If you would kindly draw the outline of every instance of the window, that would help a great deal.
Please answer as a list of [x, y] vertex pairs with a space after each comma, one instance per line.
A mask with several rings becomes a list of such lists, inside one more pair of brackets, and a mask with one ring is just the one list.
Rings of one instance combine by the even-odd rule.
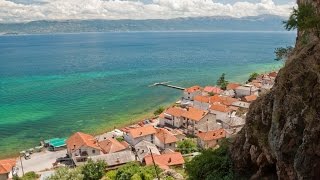
[[94, 155], [96, 151], [94, 150], [92, 150], [92, 152]]

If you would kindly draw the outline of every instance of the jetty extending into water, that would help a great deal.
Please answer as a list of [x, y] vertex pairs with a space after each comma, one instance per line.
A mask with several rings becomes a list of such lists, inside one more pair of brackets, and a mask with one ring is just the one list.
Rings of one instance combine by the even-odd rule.
[[172, 88], [180, 90], [185, 90], [185, 88], [173, 85], [167, 84], [171, 82], [169, 81], [167, 82], [161, 82], [155, 83], [152, 85], [150, 86], [163, 86]]

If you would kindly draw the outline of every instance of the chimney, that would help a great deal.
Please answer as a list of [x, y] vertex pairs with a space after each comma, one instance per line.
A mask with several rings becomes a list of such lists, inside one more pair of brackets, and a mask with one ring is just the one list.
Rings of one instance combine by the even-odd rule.
[[142, 132], [140, 132], [140, 135], [142, 135]]
[[213, 137], [214, 136], [217, 134], [213, 133]]
[[119, 163], [120, 163], [120, 158], [118, 156], [116, 162]]
[[169, 158], [168, 163], [171, 163], [172, 159], [171, 161], [171, 158]]

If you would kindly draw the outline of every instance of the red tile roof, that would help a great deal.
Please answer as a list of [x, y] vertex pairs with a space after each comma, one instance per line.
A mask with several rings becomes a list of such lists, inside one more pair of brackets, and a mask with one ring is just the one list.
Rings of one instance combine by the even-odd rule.
[[171, 107], [164, 111], [165, 114], [168, 114], [176, 117], [180, 117], [185, 111], [186, 110], [178, 107]]
[[96, 139], [92, 136], [91, 135], [80, 132], [77, 132], [70, 137], [69, 137], [66, 143], [67, 145], [67, 149], [71, 152], [72, 152], [78, 149], [83, 146], [87, 146], [92, 148], [99, 149], [100, 151], [100, 147], [99, 147]]
[[12, 168], [16, 165], [16, 160], [14, 159], [2, 159], [4, 160], [0, 160], [0, 174], [6, 174], [10, 172], [11, 172]]
[[187, 88], [184, 90], [185, 92], [192, 93], [196, 91], [201, 90], [201, 87], [199, 86], [193, 86], [188, 88]]
[[113, 138], [109, 138], [107, 139], [100, 142], [99, 141], [99, 145], [105, 155], [106, 154], [117, 152], [124, 150], [128, 148], [128, 144], [127, 143], [125, 144]]
[[223, 90], [222, 91], [219, 87], [211, 86], [206, 86], [203, 91], [210, 93], [213, 93], [218, 94], [222, 92]]
[[218, 111], [221, 112], [229, 112], [232, 110], [225, 105], [221, 104], [214, 104], [209, 108], [212, 110]]
[[233, 104], [231, 103], [238, 101], [237, 99], [229, 97], [230, 96], [222, 96], [215, 94], [217, 95], [215, 95], [211, 97], [210, 98], [210, 103], [213, 104], [218, 103], [216, 102], [229, 106]]
[[144, 126], [142, 127], [131, 129], [128, 131], [129, 135], [130, 133], [132, 137], [135, 138], [149, 135], [154, 134], [156, 133], [156, 129], [152, 126]]
[[196, 121], [199, 121], [205, 116], [208, 114], [208, 111], [203, 111], [203, 110], [192, 107], [190, 107], [182, 114], [182, 118], [183, 117]]
[[160, 128], [155, 131], [157, 131], [155, 135], [159, 140], [161, 142], [165, 144], [177, 142], [178, 140], [172, 133], [167, 130], [163, 128]]
[[238, 83], [228, 83], [227, 88], [227, 90], [233, 90], [240, 86], [240, 84]]
[[209, 103], [210, 98], [207, 96], [198, 95], [194, 97], [194, 101], [204, 102], [205, 103]]
[[270, 77], [276, 77], [277, 76], [277, 72], [272, 72], [268, 74]]
[[224, 129], [219, 129], [217, 130], [205, 132], [200, 132], [197, 134], [198, 138], [199, 138], [204, 141], [208, 141], [215, 140], [219, 139], [224, 138], [226, 137], [226, 133]]
[[245, 101], [250, 102], [254, 101], [258, 98], [257, 97], [256, 95], [248, 95], [250, 96], [246, 96], [244, 97]]
[[[172, 152], [174, 153], [170, 153], [159, 155], [153, 155], [153, 156], [155, 163], [156, 164], [162, 169], [169, 169], [169, 166], [182, 165], [185, 163], [185, 162], [180, 152]], [[147, 165], [153, 165], [153, 161], [151, 155], [149, 155], [145, 157], [146, 166]]]

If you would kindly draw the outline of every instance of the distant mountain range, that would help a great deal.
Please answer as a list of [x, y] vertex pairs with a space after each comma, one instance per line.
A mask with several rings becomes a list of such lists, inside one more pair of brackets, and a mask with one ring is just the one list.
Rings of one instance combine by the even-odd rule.
[[240, 18], [226, 17], [208, 17], [186, 18], [182, 18], [163, 20], [165, 19], [141, 20], [76, 20], [54, 21], [36, 21], [25, 23], [0, 23], [0, 34], [27, 34], [50, 33], [66, 33], [89, 32], [103, 32], [136, 31], [283, 31], [282, 21], [286, 19], [278, 16], [264, 15], [259, 16], [247, 17]]

